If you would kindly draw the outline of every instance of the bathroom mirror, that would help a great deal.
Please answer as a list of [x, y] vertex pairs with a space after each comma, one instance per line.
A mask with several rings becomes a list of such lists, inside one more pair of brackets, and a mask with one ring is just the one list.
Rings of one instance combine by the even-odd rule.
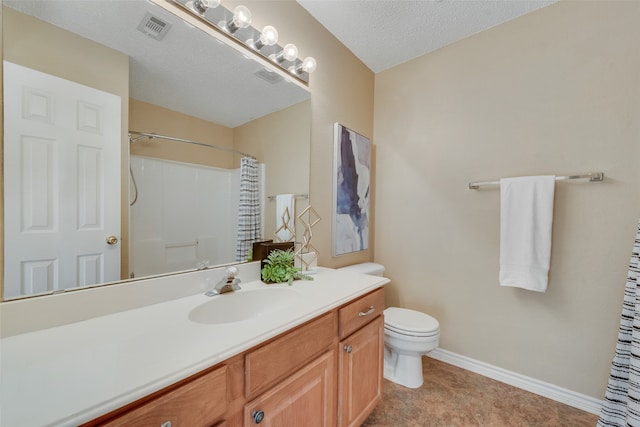
[[[104, 279], [107, 283], [119, 282], [133, 276], [138, 279], [152, 273], [133, 271], [131, 240], [139, 231], [133, 227], [129, 205], [135, 196], [129, 169], [136, 159], [166, 161], [171, 165], [228, 170], [238, 168], [240, 155], [166, 140], [144, 138], [129, 145], [128, 130], [160, 134], [223, 146], [250, 154], [264, 165], [263, 208], [264, 235], [268, 239], [275, 229], [275, 203], [268, 197], [280, 193], [308, 194], [310, 129], [310, 106], [308, 90], [269, 71], [263, 65], [202, 31], [187, 24], [165, 10], [145, 0], [112, 1], [108, 0], [5, 0], [3, 4], [3, 59], [121, 97], [120, 125], [117, 130], [121, 143], [117, 178], [104, 180], [104, 189], [115, 188], [119, 194], [120, 229], [112, 233], [119, 240], [120, 260], [117, 277]], [[14, 209], [5, 192], [5, 255], [18, 250], [36, 250], [11, 240], [6, 225], [7, 217]], [[234, 261], [199, 259], [202, 263], [175, 264], [175, 272]], [[8, 294], [6, 282], [4, 299], [50, 293], [52, 289], [34, 289], [27, 295]], [[171, 178], [174, 194], [186, 194], [194, 191], [193, 187], [178, 188], [179, 178]], [[158, 219], [158, 212], [137, 212], [154, 216], [138, 218], [135, 224], [148, 224]], [[55, 275], [55, 268], [46, 265], [34, 274]], [[214, 197], [212, 206], [227, 207], [225, 202]], [[53, 291], [71, 288], [68, 283], [59, 283]], [[234, 241], [219, 241], [218, 246], [236, 246]], [[103, 266], [90, 260], [89, 269], [97, 270]], [[5, 86], [4, 110], [13, 100], [8, 100]], [[212, 214], [205, 219], [212, 223], [220, 222]], [[169, 200], [167, 204], [179, 205], [183, 201]], [[183, 242], [180, 236], [176, 235], [173, 242]], [[9, 180], [7, 169], [2, 183]], [[178, 247], [178, 257], [186, 252]], [[110, 238], [100, 233], [100, 239]], [[5, 115], [5, 134], [8, 122]]]

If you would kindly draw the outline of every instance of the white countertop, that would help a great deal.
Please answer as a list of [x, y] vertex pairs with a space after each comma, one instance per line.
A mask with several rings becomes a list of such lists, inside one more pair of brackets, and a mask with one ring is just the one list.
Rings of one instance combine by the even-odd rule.
[[388, 279], [329, 269], [320, 269], [312, 281], [295, 281], [291, 287], [286, 284], [266, 285], [259, 281], [241, 284], [242, 290], [237, 293], [259, 288], [273, 289], [285, 287], [300, 294], [299, 303], [244, 321], [222, 324], [199, 324], [188, 319], [189, 312], [200, 304], [226, 296], [209, 297], [199, 294], [52, 328], [11, 336], [0, 340], [0, 427], [74, 426], [90, 420], [216, 364], [387, 283]]

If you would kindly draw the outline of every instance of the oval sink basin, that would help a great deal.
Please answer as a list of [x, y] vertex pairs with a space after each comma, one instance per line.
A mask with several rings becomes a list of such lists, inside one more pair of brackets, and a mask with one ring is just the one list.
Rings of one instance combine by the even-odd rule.
[[212, 297], [212, 300], [204, 303], [191, 310], [188, 317], [192, 322], [207, 324], [219, 324], [243, 321], [280, 310], [296, 303], [301, 298], [296, 290], [283, 288], [263, 288], [235, 291]]

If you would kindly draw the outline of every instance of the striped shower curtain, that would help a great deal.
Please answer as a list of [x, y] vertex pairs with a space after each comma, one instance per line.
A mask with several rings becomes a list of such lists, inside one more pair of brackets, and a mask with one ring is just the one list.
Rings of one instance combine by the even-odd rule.
[[640, 426], [640, 291], [638, 287], [640, 283], [640, 221], [638, 222], [638, 230], [632, 252], [629, 270], [625, 290], [618, 340], [612, 365], [609, 380], [601, 413], [598, 423], [598, 427], [611, 426]]
[[254, 158], [244, 156], [241, 160], [240, 181], [240, 196], [238, 221], [237, 240], [236, 261], [240, 262], [246, 260], [253, 243], [262, 238], [260, 211], [261, 213], [260, 201], [258, 161]]

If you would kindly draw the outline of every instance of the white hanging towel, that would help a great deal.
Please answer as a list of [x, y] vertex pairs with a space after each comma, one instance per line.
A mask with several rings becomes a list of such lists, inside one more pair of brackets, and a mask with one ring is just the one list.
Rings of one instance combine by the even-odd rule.
[[284, 242], [290, 241], [293, 236], [295, 213], [295, 199], [293, 194], [281, 194], [276, 196], [276, 234], [279, 241]]
[[500, 266], [499, 281], [502, 286], [512, 286], [545, 293], [547, 286], [550, 261], [554, 195], [555, 185], [555, 176], [536, 176], [532, 177], [507, 178], [500, 180], [501, 200], [500, 235]]

